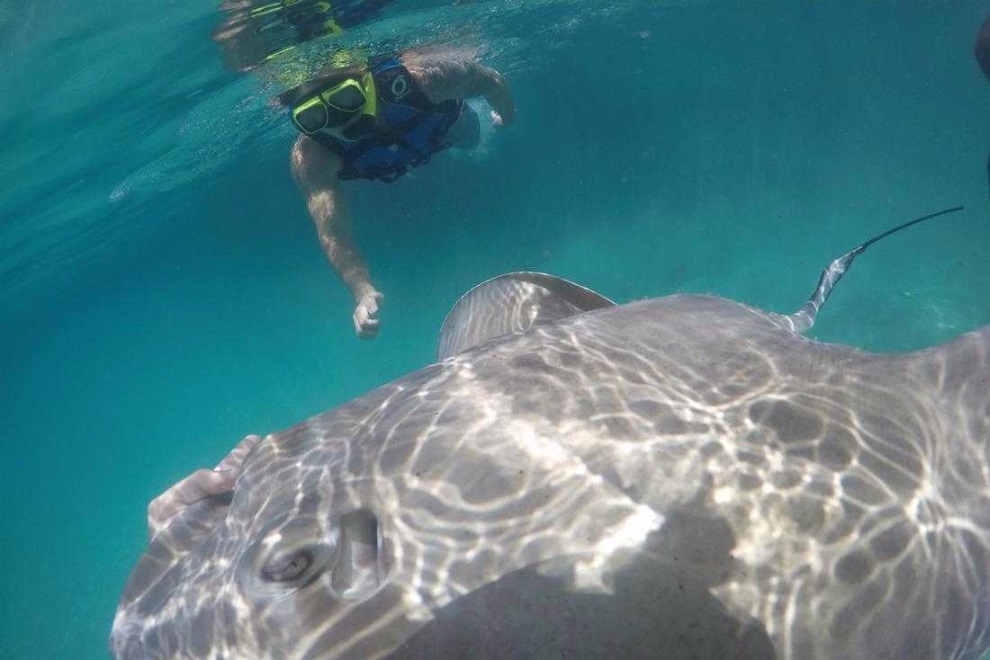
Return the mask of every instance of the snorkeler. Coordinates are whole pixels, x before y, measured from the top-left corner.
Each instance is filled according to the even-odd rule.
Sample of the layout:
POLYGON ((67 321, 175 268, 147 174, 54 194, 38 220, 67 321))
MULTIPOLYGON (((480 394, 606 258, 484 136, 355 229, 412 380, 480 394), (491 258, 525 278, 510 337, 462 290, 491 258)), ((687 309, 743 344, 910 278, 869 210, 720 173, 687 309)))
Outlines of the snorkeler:
POLYGON ((477 114, 463 99, 483 96, 492 108, 491 119, 495 127, 513 122, 516 110, 508 84, 498 72, 476 62, 472 54, 451 50, 410 50, 363 65, 329 69, 323 75, 278 96, 282 105, 291 108, 292 122, 301 133, 291 151, 291 170, 303 195, 327 258, 356 301, 352 319, 358 337, 373 338, 379 327, 378 311, 384 296, 372 284, 369 272, 353 240, 350 221, 342 207, 337 181, 360 179, 393 182, 408 170, 428 162, 432 155, 448 147, 473 148, 480 140, 480 121, 477 114))
POLYGON ((990 18, 987 18, 983 23, 980 30, 977 35, 974 45, 973 50, 975 58, 985 77, 990 81, 990 18))
MULTIPOLYGON (((986 78, 990 81, 990 18, 987 18, 983 23, 975 41, 973 49, 974 56, 981 70, 986 78)), ((990 156, 988 156, 986 167, 988 184, 988 189, 990 189, 990 156)))

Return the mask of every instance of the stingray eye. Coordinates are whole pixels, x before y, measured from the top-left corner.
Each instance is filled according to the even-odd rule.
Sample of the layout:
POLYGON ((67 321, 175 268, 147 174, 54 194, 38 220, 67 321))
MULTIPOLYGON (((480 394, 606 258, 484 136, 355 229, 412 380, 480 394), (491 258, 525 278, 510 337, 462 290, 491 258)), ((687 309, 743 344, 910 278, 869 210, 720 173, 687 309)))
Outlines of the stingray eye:
POLYGON ((239 581, 259 597, 281 597, 308 586, 315 581, 333 565, 339 552, 338 535, 323 533, 314 530, 312 519, 298 519, 290 521, 281 521, 248 551, 238 569, 239 581))
POLYGON ((305 549, 282 556, 275 556, 260 569, 260 577, 267 582, 276 582, 281 583, 294 582, 307 573, 314 563, 313 553, 305 549))
POLYGON ((323 542, 290 542, 279 544, 266 552, 262 552, 254 563, 253 582, 264 590, 273 590, 276 594, 305 587, 318 578, 333 562, 336 552, 336 545, 323 542))

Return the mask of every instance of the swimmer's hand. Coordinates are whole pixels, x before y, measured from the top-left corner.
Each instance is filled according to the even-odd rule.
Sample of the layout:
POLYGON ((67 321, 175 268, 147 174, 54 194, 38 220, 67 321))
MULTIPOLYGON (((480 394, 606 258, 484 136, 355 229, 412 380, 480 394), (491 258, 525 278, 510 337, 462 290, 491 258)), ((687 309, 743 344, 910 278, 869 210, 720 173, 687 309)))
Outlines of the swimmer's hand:
POLYGON ((373 339, 377 333, 379 325, 379 321, 377 317, 380 304, 384 297, 382 293, 372 289, 372 291, 363 295, 359 300, 355 308, 353 315, 353 320, 356 334, 359 338, 366 339, 373 339))
POLYGON ((494 127, 503 127, 504 123, 503 119, 499 113, 495 110, 491 110, 490 115, 491 120, 494 127))

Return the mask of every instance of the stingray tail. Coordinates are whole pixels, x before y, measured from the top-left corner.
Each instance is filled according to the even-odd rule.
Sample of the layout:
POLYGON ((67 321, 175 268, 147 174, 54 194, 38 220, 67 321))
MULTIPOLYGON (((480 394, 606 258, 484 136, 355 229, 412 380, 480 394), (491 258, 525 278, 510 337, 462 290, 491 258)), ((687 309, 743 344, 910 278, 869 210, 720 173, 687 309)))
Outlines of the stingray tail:
POLYGON ((830 263, 822 272, 817 287, 812 295, 797 312, 789 315, 781 315, 777 318, 785 327, 797 333, 804 333, 813 326, 818 313, 827 300, 833 289, 857 257, 874 243, 890 235, 919 223, 962 210, 964 206, 957 206, 923 216, 902 224, 873 237, 830 263))

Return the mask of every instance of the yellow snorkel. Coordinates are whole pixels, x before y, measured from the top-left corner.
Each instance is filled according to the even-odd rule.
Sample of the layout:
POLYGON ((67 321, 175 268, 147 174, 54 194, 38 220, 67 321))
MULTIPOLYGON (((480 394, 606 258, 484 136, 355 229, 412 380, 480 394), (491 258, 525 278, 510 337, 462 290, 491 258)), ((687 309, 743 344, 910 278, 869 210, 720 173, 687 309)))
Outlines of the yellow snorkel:
POLYGON ((373 118, 377 116, 377 91, 374 78, 372 74, 369 72, 362 77, 362 82, 366 95, 366 102, 361 114, 370 116, 373 118))

